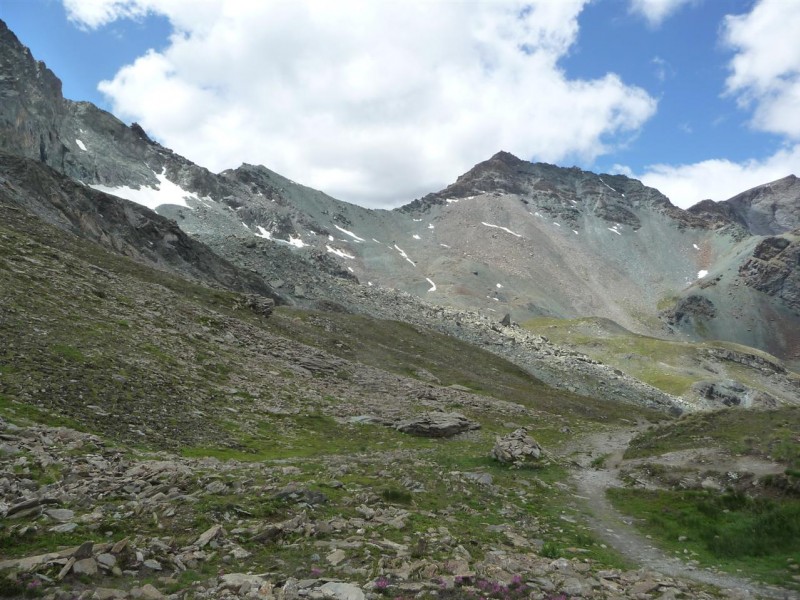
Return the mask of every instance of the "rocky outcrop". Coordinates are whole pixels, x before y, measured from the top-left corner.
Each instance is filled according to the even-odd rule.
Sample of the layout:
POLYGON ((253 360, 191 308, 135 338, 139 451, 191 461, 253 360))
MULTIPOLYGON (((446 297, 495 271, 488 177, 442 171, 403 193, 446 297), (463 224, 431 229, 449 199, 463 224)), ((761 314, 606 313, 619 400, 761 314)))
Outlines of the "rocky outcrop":
POLYGON ((781 237, 768 237, 761 241, 755 249, 752 256, 739 267, 739 277, 747 286, 758 290, 781 300, 784 305, 796 314, 800 315, 800 230, 796 230, 791 234, 781 237))
POLYGON ((661 316, 668 324, 674 327, 682 327, 688 325, 696 325, 698 321, 710 319, 714 318, 717 313, 716 309, 712 301, 704 296, 696 295, 690 295, 679 299, 673 307, 662 312, 661 316))
POLYGON ((692 385, 692 391, 704 400, 708 401, 712 406, 721 404, 728 407, 739 406, 750 408, 756 407, 763 408, 774 408, 778 404, 776 399, 768 393, 750 388, 734 380, 721 380, 719 381, 700 381, 692 385))

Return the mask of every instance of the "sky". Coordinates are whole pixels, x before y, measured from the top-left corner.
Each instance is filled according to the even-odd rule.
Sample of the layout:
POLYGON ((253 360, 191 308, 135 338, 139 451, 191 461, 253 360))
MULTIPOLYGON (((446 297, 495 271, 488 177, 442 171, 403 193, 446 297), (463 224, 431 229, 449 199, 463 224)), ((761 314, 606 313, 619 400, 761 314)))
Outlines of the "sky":
POLYGON ((678 206, 687 207, 705 198, 724 200, 744 190, 800 171, 800 1, 789 0, 336 0, 0 0, 0 18, 61 78, 66 98, 91 101, 128 123, 137 121, 155 140, 215 172, 247 163, 262 164, 296 181, 362 206, 392 208, 446 186, 475 164, 504 149, 524 159, 632 176, 662 191, 678 206))

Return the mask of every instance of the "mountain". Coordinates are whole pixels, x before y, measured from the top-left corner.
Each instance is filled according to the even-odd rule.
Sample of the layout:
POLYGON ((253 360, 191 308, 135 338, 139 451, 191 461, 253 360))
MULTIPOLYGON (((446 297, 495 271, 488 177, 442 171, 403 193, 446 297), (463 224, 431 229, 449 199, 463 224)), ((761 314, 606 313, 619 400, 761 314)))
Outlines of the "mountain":
POLYGON ((92 105, 63 99, 58 79, 3 26, 0 62, 3 73, 2 143, 7 151, 38 160, 98 190, 138 202, 175 221, 182 230, 233 264, 257 273, 274 289, 269 293, 297 306, 324 306, 333 302, 351 311, 361 311, 362 299, 340 283, 347 278, 369 288, 389 288, 416 295, 433 304, 480 312, 499 321, 505 313, 518 323, 534 317, 576 318, 588 315, 611 319, 632 332, 660 336, 677 335, 689 340, 721 339, 762 349, 790 362, 800 361, 800 347, 790 334, 800 323, 792 289, 796 268, 786 259, 778 275, 751 274, 761 231, 770 230, 770 235, 788 235, 800 198, 794 177, 749 191, 730 200, 685 211, 673 206, 663 194, 630 178, 525 162, 504 151, 475 166, 450 186, 393 211, 370 210, 342 202, 290 180, 262 166, 246 165, 216 175, 152 141, 138 125, 128 126, 92 105))
POLYGON ((504 151, 475 166, 450 186, 393 211, 369 210, 332 198, 255 164, 213 174, 90 104, 65 100, 58 79, 0 24, 0 597, 66 598, 403 598, 495 598, 791 598, 800 590, 795 567, 800 545, 800 452, 800 378, 797 367, 799 229, 792 227, 792 185, 685 212, 637 180, 521 160, 504 151))

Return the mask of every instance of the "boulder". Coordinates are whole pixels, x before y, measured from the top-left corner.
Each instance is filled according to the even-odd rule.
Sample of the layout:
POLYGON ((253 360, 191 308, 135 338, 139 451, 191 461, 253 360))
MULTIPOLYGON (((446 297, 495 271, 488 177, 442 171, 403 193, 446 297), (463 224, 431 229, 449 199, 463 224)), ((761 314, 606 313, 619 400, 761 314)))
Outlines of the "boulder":
POLYGON ((395 423, 394 428, 402 432, 423 437, 439 438, 444 437, 452 437, 464 432, 481 428, 479 424, 470 420, 460 413, 429 412, 417 415, 395 423))
POLYGON ((543 452, 541 447, 529 434, 527 428, 520 428, 507 435, 497 438, 491 453, 492 457, 502 463, 518 466, 527 463, 538 461, 542 456, 543 452))
POLYGON ((92 558, 79 559, 73 564, 72 571, 74 574, 79 575, 93 576, 97 574, 98 570, 97 562, 92 558))

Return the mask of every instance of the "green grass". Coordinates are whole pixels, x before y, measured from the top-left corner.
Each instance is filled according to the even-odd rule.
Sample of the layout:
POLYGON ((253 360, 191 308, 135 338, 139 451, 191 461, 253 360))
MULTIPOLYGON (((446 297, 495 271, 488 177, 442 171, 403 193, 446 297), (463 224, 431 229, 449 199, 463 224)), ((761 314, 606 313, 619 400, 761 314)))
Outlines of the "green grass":
POLYGON ((783 407, 773 410, 756 411, 739 408, 732 408, 706 413, 696 413, 685 416, 678 420, 656 426, 634 438, 625 453, 625 458, 638 458, 661 455, 667 452, 714 445, 737 454, 750 454, 772 458, 796 470, 800 464, 800 407, 783 407))
MULTIPOLYGON (((753 499, 740 495, 718 495, 714 493, 691 491, 649 491, 625 489, 610 489, 609 496, 616 508, 622 512, 636 517, 641 531, 652 536, 664 548, 685 558, 694 558, 705 566, 714 566, 730 572, 755 578, 770 583, 788 585, 793 572, 788 568, 789 564, 800 562, 800 500, 753 499)), ((796 582, 793 587, 800 589, 796 582)))
POLYGON ((38 423, 54 427, 67 427, 81 431, 86 431, 86 427, 77 421, 68 417, 56 414, 51 411, 28 404, 15 401, 0 393, 0 416, 1 416, 21 425, 25 425, 38 423))
MULTIPOLYGON (((543 317, 526 321, 522 326, 535 333, 546 336, 553 342, 585 353, 595 359, 621 370, 634 377, 668 393, 679 396, 686 394, 694 383, 709 378, 709 373, 700 366, 708 360, 707 349, 722 348, 745 354, 749 354, 774 363, 780 363, 777 359, 762 351, 733 343, 713 341, 698 343, 662 339, 636 334, 607 319, 594 317, 571 319, 560 319, 543 317)), ((725 363, 724 368, 728 376, 757 389, 763 389, 760 374, 741 364, 725 363)))
POLYGON ((347 455, 402 448, 426 449, 438 441, 410 436, 379 425, 340 423, 331 417, 320 414, 275 417, 269 420, 262 420, 246 430, 236 422, 228 422, 226 427, 230 435, 229 446, 190 447, 182 449, 181 454, 187 457, 214 457, 222 460, 233 459, 247 462, 277 460, 292 458, 308 458, 343 454, 347 455))
POLYGON ((522 324, 525 328, 547 337, 552 341, 584 352, 593 358, 622 370, 630 375, 670 394, 681 395, 687 392, 693 383, 702 379, 702 375, 692 373, 687 358, 697 352, 697 345, 684 342, 671 341, 635 334, 606 319, 588 317, 570 320, 547 318, 537 318, 522 324))

